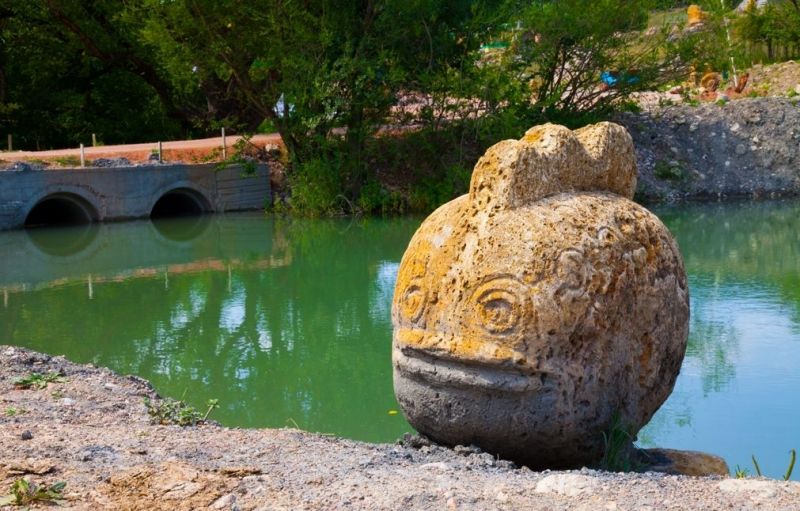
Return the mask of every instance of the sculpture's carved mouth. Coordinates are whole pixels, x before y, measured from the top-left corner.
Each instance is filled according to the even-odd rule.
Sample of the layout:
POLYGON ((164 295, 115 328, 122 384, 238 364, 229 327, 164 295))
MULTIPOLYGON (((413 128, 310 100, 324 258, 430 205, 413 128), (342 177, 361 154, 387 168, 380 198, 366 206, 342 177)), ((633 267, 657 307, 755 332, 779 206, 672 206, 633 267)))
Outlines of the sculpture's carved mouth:
POLYGON ((491 365, 478 362, 473 364, 444 358, 440 358, 412 348, 393 350, 393 364, 396 370, 404 376, 436 385, 465 388, 477 388, 500 391, 526 393, 540 391, 547 385, 548 374, 542 372, 525 372, 525 368, 510 367, 499 365, 491 365))

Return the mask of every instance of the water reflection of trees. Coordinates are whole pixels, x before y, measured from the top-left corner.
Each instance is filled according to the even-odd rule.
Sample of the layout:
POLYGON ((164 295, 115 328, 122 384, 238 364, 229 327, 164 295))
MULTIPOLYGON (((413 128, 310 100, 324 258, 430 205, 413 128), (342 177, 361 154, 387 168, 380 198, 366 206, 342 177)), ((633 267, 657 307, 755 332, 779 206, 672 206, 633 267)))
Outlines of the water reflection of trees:
POLYGON ((733 379, 735 375, 736 364, 735 360, 738 354, 740 337, 738 333, 732 325, 723 321, 707 317, 707 310, 697 306, 697 299, 695 305, 690 325, 690 332, 687 347, 686 356, 698 365, 701 377, 703 395, 707 396, 710 392, 718 392, 724 389, 733 379))
POLYGON ((712 275, 717 283, 754 281, 771 287, 777 291, 782 301, 793 308, 794 322, 800 324, 800 202, 796 201, 776 202, 746 202, 734 204, 709 204, 683 205, 655 210, 676 236, 685 260, 688 273, 696 275, 712 275))
MULTIPOLYGON (((89 301, 85 287, 74 285, 16 295, 0 313, 2 341, 19 344, 145 376, 164 392, 177 397, 184 393, 199 404, 207 397, 218 397, 223 404, 219 418, 235 424, 284 426, 290 418, 302 427, 359 437, 385 440, 405 427, 399 417, 388 417, 385 412, 393 406, 390 359, 390 327, 388 315, 373 315, 375 308, 386 308, 387 292, 379 287, 379 274, 389 261, 398 261, 417 222, 413 220, 376 220, 353 223, 334 221, 293 221, 276 223, 275 230, 285 241, 284 252, 291 251, 291 264, 260 271, 245 269, 140 278, 94 286, 94 299, 89 301)), ((275 258, 275 254, 239 253, 235 247, 225 247, 232 258, 275 258)))
MULTIPOLYGON (((391 387, 389 301, 397 262, 418 222, 414 220, 322 221, 260 219, 246 224, 233 219, 231 224, 210 226, 196 241, 181 242, 182 273, 164 272, 165 266, 150 272, 122 273, 119 281, 96 283, 90 300, 85 285, 78 284, 14 294, 0 311, 0 342, 18 344, 108 366, 151 379, 162 392, 177 398, 184 393, 198 405, 206 398, 218 397, 223 405, 218 418, 230 424, 284 426, 289 418, 304 428, 375 440, 388 440, 405 427, 398 417, 388 417, 385 410, 394 406, 391 387)), ((720 317, 708 306, 751 288, 771 290, 793 315, 793 325, 800 325, 800 204, 705 205, 658 211, 677 237, 691 278, 692 315, 687 361, 699 370, 703 394, 721 391, 734 377, 741 336, 728 317, 720 317)), ((691 423, 691 405, 674 404, 668 427, 691 423)), ((130 268, 135 268, 138 255, 126 250, 130 268)), ((129 238, 139 240, 148 235, 143 231, 129 238)), ((81 266, 81 276, 91 265, 91 260, 81 266)), ((150 263, 154 254, 141 254, 150 263)))
MULTIPOLYGON (((794 202, 678 205, 674 207, 656 208, 656 212, 675 235, 684 258, 690 279, 692 311, 686 359, 682 371, 696 373, 704 397, 713 392, 722 392, 734 380, 743 336, 753 332, 741 332, 733 322, 740 311, 753 309, 753 303, 768 296, 786 307, 796 328, 800 329, 800 203, 794 202)), ((665 430, 691 426, 693 409, 696 404, 696 390, 686 387, 676 392, 640 435, 640 444, 653 445, 653 439, 663 437, 665 430)))

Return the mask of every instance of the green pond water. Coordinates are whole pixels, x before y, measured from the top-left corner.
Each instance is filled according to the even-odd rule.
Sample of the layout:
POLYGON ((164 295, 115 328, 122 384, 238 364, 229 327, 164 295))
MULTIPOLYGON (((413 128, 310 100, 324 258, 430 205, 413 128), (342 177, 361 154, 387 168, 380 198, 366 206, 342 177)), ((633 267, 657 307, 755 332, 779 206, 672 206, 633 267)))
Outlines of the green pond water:
MULTIPOLYGON (((375 442, 391 442, 410 429, 393 398, 390 359, 391 329, 389 311, 399 259, 421 219, 303 220, 274 219, 259 213, 0 233, 0 344, 18 345, 150 379, 161 395, 184 399, 200 408, 207 399, 218 398, 221 406, 212 416, 225 425, 247 427, 294 427, 375 442)), ((751 467, 750 456, 755 453, 764 473, 777 478, 787 468, 790 449, 800 446, 800 202, 687 205, 655 210, 675 234, 685 258, 691 289, 691 329, 688 352, 674 393, 639 436, 640 445, 702 450, 723 455, 731 466, 751 467)))

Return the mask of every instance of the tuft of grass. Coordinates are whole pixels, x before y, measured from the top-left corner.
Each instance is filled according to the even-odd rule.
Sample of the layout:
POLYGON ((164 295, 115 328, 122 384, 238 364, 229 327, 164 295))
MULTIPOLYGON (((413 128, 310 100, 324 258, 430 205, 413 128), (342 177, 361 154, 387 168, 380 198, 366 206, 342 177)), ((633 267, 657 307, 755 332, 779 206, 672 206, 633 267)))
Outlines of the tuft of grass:
MULTIPOLYGON (((783 478, 784 481, 788 481, 791 477, 796 461, 796 449, 790 449, 790 459, 789 464, 783 478)), ((746 469, 742 469, 737 465, 734 473, 735 477, 740 479, 748 477, 749 473, 746 469)), ((757 476, 762 478, 762 472, 759 464, 755 456, 752 454, 751 459, 757 476)))
POLYGON ((608 431, 602 433, 604 445, 604 451, 603 456, 599 464, 600 469, 612 472, 628 472, 635 469, 630 455, 631 451, 630 447, 634 439, 631 433, 631 426, 622 422, 619 412, 615 412, 611 420, 608 431))
POLYGON ((790 463, 784 476, 784 480, 787 481, 790 479, 795 465, 796 459, 796 451, 795 449, 791 449, 790 454, 790 463))
POLYGON ((60 373, 53 371, 43 374, 35 372, 31 373, 26 376, 18 378, 13 381, 14 386, 19 389, 29 389, 40 390, 46 388, 49 383, 62 383, 67 381, 60 373))
POLYGON ((762 473, 759 465, 754 455, 752 455, 751 458, 756 471, 757 476, 761 477, 762 475, 762 473))
POLYGON ((60 505, 65 504, 65 499, 63 494, 66 482, 58 482, 48 486, 40 485, 23 478, 17 480, 12 484, 9 495, 0 498, 0 507, 8 505, 23 506, 27 506, 34 503, 42 503, 60 505))
POLYGON ((21 408, 13 407, 7 407, 4 413, 5 417, 13 417, 27 413, 27 410, 21 408))
POLYGON ((70 156, 65 156, 53 158, 53 162, 54 161, 61 166, 68 167, 76 167, 80 165, 80 159, 78 156, 68 155, 70 156))
POLYGON ((156 401, 155 402, 145 397, 144 403, 152 423, 162 425, 194 426, 207 421, 212 411, 219 407, 219 399, 211 399, 207 401, 205 414, 194 407, 187 404, 182 400, 176 400, 168 398, 156 401))

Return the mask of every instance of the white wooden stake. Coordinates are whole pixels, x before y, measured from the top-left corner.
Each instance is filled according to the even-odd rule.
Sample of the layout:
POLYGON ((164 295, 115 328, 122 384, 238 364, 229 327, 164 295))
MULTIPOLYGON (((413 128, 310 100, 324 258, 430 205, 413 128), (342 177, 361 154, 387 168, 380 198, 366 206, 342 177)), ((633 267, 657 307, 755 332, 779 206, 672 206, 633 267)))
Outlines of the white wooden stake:
POLYGON ((159 141, 158 144, 158 162, 161 163, 163 162, 163 146, 161 141, 159 141))
POLYGON ((85 151, 84 144, 80 143, 80 167, 83 168, 85 167, 85 151))
POLYGON ((88 295, 90 300, 93 299, 93 285, 91 273, 88 277, 88 295))
POLYGON ((227 160, 227 147, 226 140, 225 127, 221 128, 222 144, 222 154, 223 160, 227 160))
POLYGON ((92 133, 92 146, 95 147, 97 146, 97 142, 96 135, 95 133, 92 133))

